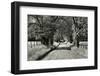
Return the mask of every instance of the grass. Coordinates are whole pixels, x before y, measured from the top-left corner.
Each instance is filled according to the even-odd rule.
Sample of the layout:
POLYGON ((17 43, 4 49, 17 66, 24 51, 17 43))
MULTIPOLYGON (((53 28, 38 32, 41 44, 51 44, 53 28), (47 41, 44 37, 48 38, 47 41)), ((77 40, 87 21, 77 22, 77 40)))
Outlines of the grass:
POLYGON ((30 48, 32 47, 28 47, 28 61, 35 60, 42 55, 46 53, 46 52, 50 49, 42 45, 39 46, 37 46, 30 48))

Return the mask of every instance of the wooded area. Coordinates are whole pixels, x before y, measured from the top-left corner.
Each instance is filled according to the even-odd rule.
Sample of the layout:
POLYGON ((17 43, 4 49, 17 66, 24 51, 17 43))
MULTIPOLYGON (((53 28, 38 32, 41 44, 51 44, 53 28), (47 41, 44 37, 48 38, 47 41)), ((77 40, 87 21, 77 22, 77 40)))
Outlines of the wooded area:
POLYGON ((67 41, 74 44, 74 46, 80 47, 79 46, 79 42, 82 41, 88 41, 88 18, 86 17, 81 17, 65 16, 57 16, 41 15, 28 15, 28 41, 41 41, 41 43, 48 47, 54 46, 53 45, 53 43, 56 42, 63 42, 67 41))

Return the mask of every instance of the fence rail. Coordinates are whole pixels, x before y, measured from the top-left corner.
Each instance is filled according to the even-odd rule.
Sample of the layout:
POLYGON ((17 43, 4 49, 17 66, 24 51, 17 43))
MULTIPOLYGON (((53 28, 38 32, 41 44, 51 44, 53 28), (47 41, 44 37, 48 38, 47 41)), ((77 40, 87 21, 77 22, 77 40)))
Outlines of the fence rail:
POLYGON ((84 48, 87 49, 88 47, 88 42, 80 42, 79 45, 80 48, 84 48))
POLYGON ((28 41, 28 46, 31 47, 41 46, 41 44, 42 46, 41 41, 28 41))

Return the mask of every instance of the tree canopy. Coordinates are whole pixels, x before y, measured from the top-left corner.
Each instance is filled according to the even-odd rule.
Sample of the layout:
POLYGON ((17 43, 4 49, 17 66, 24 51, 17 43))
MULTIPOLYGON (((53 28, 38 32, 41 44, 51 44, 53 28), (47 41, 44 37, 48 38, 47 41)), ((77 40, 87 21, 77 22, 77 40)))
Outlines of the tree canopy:
POLYGON ((62 40, 60 39, 68 38, 66 39, 71 40, 71 36, 73 40, 77 38, 77 36, 80 40, 84 39, 82 40, 87 40, 88 34, 88 25, 87 27, 88 23, 88 18, 86 17, 81 17, 65 16, 57 16, 41 15, 28 15, 28 38, 29 42, 31 40, 35 41, 33 40, 40 40, 41 38, 41 37, 45 36, 45 38, 47 38, 54 37, 52 38, 56 41, 62 40))

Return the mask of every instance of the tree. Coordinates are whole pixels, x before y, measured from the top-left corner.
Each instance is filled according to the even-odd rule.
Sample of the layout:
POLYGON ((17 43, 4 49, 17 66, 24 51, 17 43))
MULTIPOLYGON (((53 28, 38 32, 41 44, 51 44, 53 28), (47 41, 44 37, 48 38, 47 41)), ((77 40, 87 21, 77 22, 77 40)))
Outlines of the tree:
MULTIPOLYGON (((32 30, 33 29, 32 31, 28 30, 30 31, 29 34, 30 35, 30 32, 33 36, 31 36, 31 38, 32 40, 34 36, 35 38, 36 41, 36 35, 40 37, 42 43, 48 46, 48 47, 53 45, 53 38, 54 32, 56 31, 55 24, 56 20, 57 22, 58 17, 56 16, 47 16, 33 15, 29 15, 28 22, 29 22, 28 25, 29 27, 28 28, 33 26, 32 30), (29 20, 31 17, 31 21, 29 20), (30 25, 31 25, 31 26, 30 27, 30 25), (36 25, 36 26, 35 27, 35 25, 36 25)), ((30 40, 30 36, 29 35, 29 37, 30 40)))
MULTIPOLYGON (((87 17, 73 17, 72 20, 73 18, 73 23, 72 28, 73 32, 72 36, 73 34, 73 42, 75 46, 79 47, 79 43, 80 37, 81 36, 85 35, 83 36, 87 37, 87 17)), ((84 39, 84 38, 83 37, 83 39, 84 39)))

